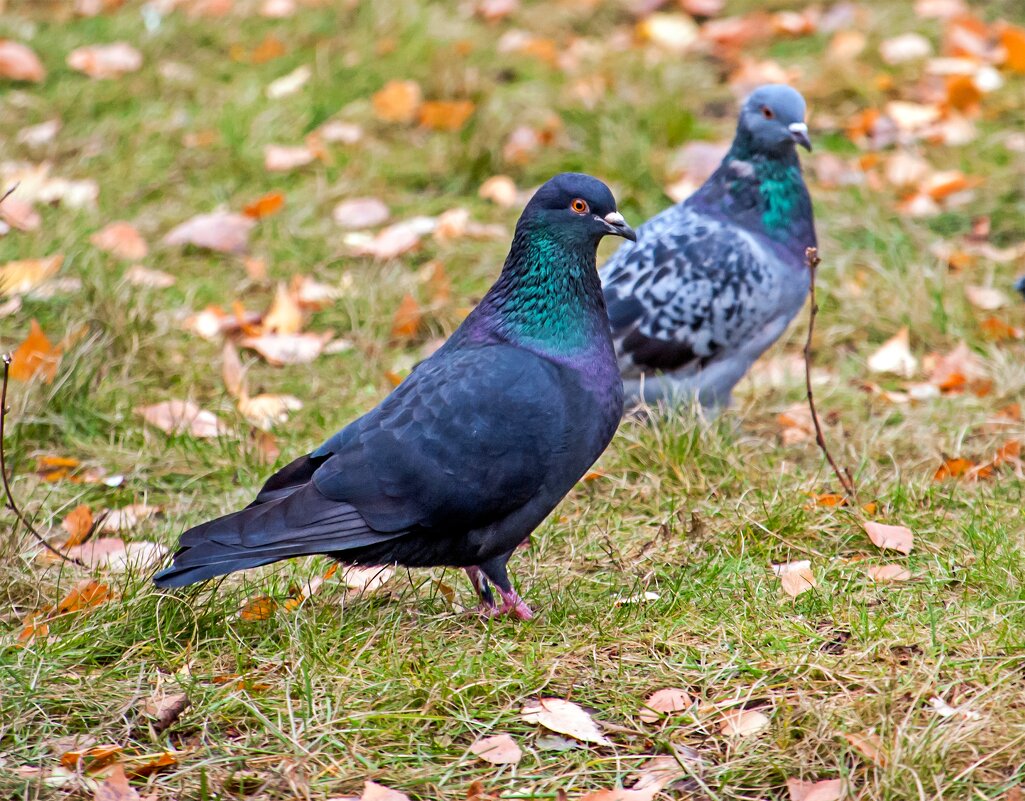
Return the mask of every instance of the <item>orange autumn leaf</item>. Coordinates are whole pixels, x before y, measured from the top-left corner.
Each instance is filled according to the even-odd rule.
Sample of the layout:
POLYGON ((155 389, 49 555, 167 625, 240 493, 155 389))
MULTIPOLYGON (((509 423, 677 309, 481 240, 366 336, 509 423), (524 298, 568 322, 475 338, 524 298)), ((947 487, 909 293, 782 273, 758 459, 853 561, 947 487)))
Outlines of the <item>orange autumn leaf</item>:
POLYGON ((372 105, 374 112, 378 119, 385 122, 406 123, 412 122, 416 117, 422 102, 422 91, 418 83, 414 81, 392 80, 372 96, 372 105))
POLYGON ((392 324, 391 333, 393 339, 402 340, 408 340, 413 338, 419 329, 422 319, 422 311, 416 300, 411 294, 407 293, 402 299, 394 315, 392 324))
POLYGON ((40 82, 46 78, 46 70, 36 53, 24 44, 10 40, 0 40, 0 77, 13 81, 40 82))
POLYGON ((68 537, 63 547, 73 547, 81 544, 92 529, 93 523, 93 515, 89 505, 83 504, 74 508, 63 520, 61 526, 68 533, 68 537))
POLYGON ((847 498, 843 495, 832 493, 826 493, 813 496, 815 505, 819 506, 832 507, 843 506, 847 504, 847 498))
POLYGON ((1007 69, 1019 73, 1025 73, 1025 28, 1007 24, 1003 24, 999 36, 1000 42, 1006 54, 1004 64, 1007 69))
POLYGON ((121 746, 114 744, 105 744, 90 747, 85 749, 67 751, 59 757, 61 765, 68 770, 78 770, 82 769, 86 772, 92 773, 109 765, 118 758, 122 751, 121 746))
POLYGON ((972 114, 977 113, 982 97, 981 93, 971 76, 963 75, 955 75, 948 78, 946 87, 948 107, 963 113, 972 114))
POLYGON ((297 334, 303 329, 304 316, 296 295, 284 282, 280 282, 277 287, 274 299, 262 322, 262 332, 266 333, 297 334))
POLYGON ((278 605, 277 601, 267 596, 258 596, 247 601, 239 612, 239 617, 243 620, 252 622, 255 621, 263 621, 269 619, 274 613, 278 605))
POLYGON ((55 347, 43 332, 35 318, 30 321, 30 331, 28 336, 13 353, 10 369, 10 378, 20 381, 30 381, 37 373, 41 375, 43 382, 50 383, 55 376, 61 353, 60 347, 55 347))
POLYGON ((948 458, 943 463, 935 472, 933 478, 934 481, 942 481, 951 478, 955 478, 962 477, 975 467, 975 464, 969 460, 958 457, 956 458, 948 458))
POLYGON ((1017 440, 1009 440, 997 450, 993 460, 993 465, 998 466, 1005 463, 1019 461, 1021 453, 1021 442, 1017 440))
POLYGON ((989 316, 979 324, 980 329, 985 337, 996 341, 1025 338, 1025 331, 1009 324, 1002 320, 994 316, 989 316))
POLYGON ((286 52, 286 48, 282 41, 269 34, 264 40, 253 49, 249 56, 250 63, 257 64, 262 64, 284 55, 286 52))
POLYGON ((263 195, 254 201, 246 205, 243 210, 246 216, 253 219, 260 219, 271 216, 279 212, 283 208, 285 201, 284 194, 276 190, 263 195))
POLYGON ((56 610, 57 615, 68 614, 97 606, 112 598, 112 592, 108 586, 91 579, 82 579, 58 604, 56 610))
POLYGON ((426 101, 419 108, 419 121, 422 126, 436 130, 447 131, 458 131, 463 127, 475 110, 475 104, 467 100, 460 100, 456 101, 426 101))

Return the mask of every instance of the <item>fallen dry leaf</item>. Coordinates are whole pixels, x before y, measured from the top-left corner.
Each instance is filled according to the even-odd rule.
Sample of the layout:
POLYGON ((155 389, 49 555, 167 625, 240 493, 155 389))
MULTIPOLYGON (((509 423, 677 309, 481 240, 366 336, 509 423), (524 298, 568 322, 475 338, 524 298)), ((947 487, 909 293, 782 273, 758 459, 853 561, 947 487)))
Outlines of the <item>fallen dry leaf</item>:
POLYGON ((120 77, 125 74, 137 71, 142 67, 143 59, 142 55, 135 47, 125 42, 117 42, 112 44, 81 47, 71 52, 67 57, 66 62, 69 67, 85 74, 94 79, 108 79, 120 77))
POLYGON ((405 794, 372 781, 366 781, 361 795, 358 801, 410 801, 409 797, 405 794))
POLYGON ((926 367, 929 371, 929 382, 937 387, 943 392, 959 392, 978 384, 986 377, 986 370, 978 356, 962 341, 946 354, 934 354, 927 358, 926 367))
POLYGON ((277 424, 287 422, 290 413, 302 409, 303 405, 301 400, 291 395, 261 394, 251 397, 243 394, 238 401, 239 412, 253 425, 262 430, 269 430, 277 424))
POLYGON ((467 100, 458 100, 456 101, 427 101, 422 103, 419 108, 419 122, 421 126, 439 131, 458 131, 463 127, 472 115, 475 109, 475 104, 467 100))
POLYGON ((157 289, 164 289, 173 286, 177 280, 173 275, 163 271, 146 267, 142 265, 134 265, 124 272, 124 279, 134 286, 157 289))
POLYGON ((772 565, 773 572, 781 579, 782 588, 787 595, 794 598, 815 587, 816 583, 809 560, 802 560, 796 562, 772 565))
POLYGON ((761 712, 754 710, 735 709, 725 712, 719 725, 720 732, 727 736, 736 737, 753 736, 768 726, 770 722, 769 718, 761 712))
POLYGON ((0 40, 0 78, 5 78, 12 81, 41 82, 46 78, 46 71, 42 63, 34 51, 25 45, 11 40, 0 40))
POLYGON ((9 295, 18 295, 26 293, 38 286, 58 272, 63 263, 64 257, 61 253, 46 258, 22 260, 9 262, 0 267, 0 296, 9 295))
POLYGON ((908 378, 915 374, 918 364, 917 359, 911 354, 909 343, 909 331, 907 327, 903 327, 870 356, 867 363, 870 370, 880 373, 891 373, 908 378))
POLYGON ((377 198, 365 197, 346 200, 336 205, 332 213, 333 220, 341 227, 355 229, 374 227, 382 224, 388 220, 390 213, 388 206, 377 198))
POLYGON ((873 544, 880 548, 896 550, 907 555, 912 550, 914 536, 911 530, 904 526, 883 524, 870 521, 863 521, 862 525, 873 544))
POLYGON ((416 218, 393 224, 381 230, 374 237, 360 238, 362 234, 354 233, 345 238, 356 255, 367 255, 382 261, 393 259, 417 248, 423 235, 434 230, 435 220, 428 218, 416 218))
POLYGON ((482 759, 493 764, 518 764, 522 757, 522 750, 509 734, 500 734, 479 739, 470 746, 470 751, 482 759))
POLYGON ((82 543, 87 535, 91 532, 93 524, 93 514, 88 504, 81 504, 67 514, 60 525, 67 532, 68 537, 62 546, 67 547, 77 546, 82 543))
POLYGON ((258 621, 263 621, 271 618, 278 607, 278 602, 268 596, 257 596, 246 601, 240 609, 238 614, 240 619, 251 622, 258 621))
POLYGON ((107 510, 98 528, 101 533, 117 533, 132 530, 143 521, 153 517, 161 512, 161 506, 142 504, 131 504, 120 508, 107 510))
POLYGON ((880 738, 876 734, 868 732, 860 733, 844 733, 843 736, 855 751, 871 762, 881 767, 885 767, 887 761, 885 756, 882 752, 882 746, 880 738))
POLYGON ((311 363, 322 353, 326 345, 333 337, 331 331, 319 334, 306 332, 301 334, 264 334, 253 337, 246 337, 239 342, 241 346, 254 350, 270 364, 276 366, 281 366, 311 363))
POLYGON ((30 322, 30 331, 27 337, 14 351, 10 367, 10 378, 19 381, 29 381, 38 374, 46 384, 53 380, 61 357, 61 348, 53 346, 40 327, 34 317, 30 322))
POLYGON ((685 690, 677 688, 664 688, 656 691, 648 696, 638 714, 639 719, 647 723, 653 723, 674 712, 682 711, 690 707, 693 701, 685 690))
POLYGON ((82 562, 88 567, 95 569, 104 569, 114 572, 123 572, 129 570, 142 570, 162 561, 168 550, 165 546, 155 543, 142 541, 127 543, 118 538, 102 537, 66 550, 66 555, 82 562))
POLYGON ((884 40, 879 47, 881 57, 887 64, 894 65, 925 58, 932 54, 933 49, 930 41, 919 33, 909 32, 884 40))
POLYGON ((572 702, 555 698, 543 698, 526 704, 521 710, 521 716, 525 722, 538 724, 552 731, 569 736, 581 741, 605 745, 612 744, 602 733, 599 727, 588 713, 578 705, 572 702))
POLYGON ((123 766, 119 763, 115 763, 110 769, 104 781, 96 788, 94 801, 140 801, 140 794, 130 785, 123 766))
POLYGON ((72 613, 95 607, 105 602, 113 597, 109 587, 92 579, 82 579, 75 586, 57 605, 55 613, 60 615, 72 613))
POLYGON ((502 208, 509 208, 515 205, 518 199, 518 192, 513 179, 506 175, 495 175, 485 180, 481 185, 478 191, 478 196, 494 203, 502 208))
POLYGON ((237 398, 246 394, 245 385, 245 371, 235 345, 228 339, 222 349, 222 379, 229 394, 237 398))
POLYGON ((164 731, 174 724, 188 706, 190 702, 185 692, 167 693, 161 691, 144 701, 142 705, 142 712, 152 720, 151 725, 157 734, 164 731))
POLYGON ((984 310, 994 310, 1002 308, 1010 304, 1010 299, 1002 290, 990 287, 986 287, 971 285, 966 285, 964 289, 966 297, 971 304, 977 308, 984 310))
POLYGON ((690 16, 682 13, 656 13, 648 15, 636 25, 636 35, 640 40, 648 42, 665 51, 677 55, 685 54, 698 40, 699 32, 698 26, 690 16))
POLYGON ((265 93, 268 99, 279 99, 296 93, 312 78, 312 69, 306 65, 302 65, 291 72, 271 82, 267 87, 265 93))
POLYGON ((893 564, 869 566, 866 570, 867 575, 875 582, 898 582, 910 580, 912 575, 908 569, 902 566, 893 564))
POLYGON ((384 122, 401 123, 411 123, 416 119, 422 102, 422 90, 417 82, 409 80, 392 80, 372 96, 372 105, 374 112, 378 119, 384 122))
POLYGON ((128 222, 118 221, 109 224, 99 231, 90 236, 90 242, 99 249, 109 253, 115 257, 129 261, 136 261, 145 258, 148 254, 148 247, 146 242, 135 227, 128 222))
POLYGON ((280 282, 277 287, 273 301, 262 321, 262 330, 267 333, 286 334, 297 334, 302 330, 304 322, 304 315, 295 293, 284 282, 280 282))
POLYGON ((221 211, 196 216, 178 225, 165 236, 163 242, 168 245, 191 245, 220 252, 241 254, 247 250, 249 236, 255 224, 254 220, 244 215, 231 212, 221 211))
POLYGON ((790 801, 839 801, 843 796, 843 782, 839 779, 824 780, 812 782, 793 778, 787 778, 787 785, 790 801))
POLYGON ((144 407, 137 407, 135 412, 143 416, 145 421, 169 434, 187 434, 200 438, 215 438, 226 433, 226 428, 213 413, 203 410, 191 401, 171 400, 144 407))
POLYGON ((963 476, 976 466, 972 461, 962 458, 947 458, 943 463, 935 472, 933 478, 934 481, 942 481, 951 478, 958 478, 963 476))
POLYGON ((31 204, 11 195, 6 198, 0 206, 0 219, 11 227, 21 231, 29 232, 38 230, 42 223, 42 217, 31 204))
POLYGON ((305 146, 287 146, 270 144, 264 148, 264 166, 268 171, 277 172, 287 172, 309 164, 316 160, 317 156, 311 149, 305 146))
POLYGON ((407 293, 402 299, 393 317, 391 329, 391 337, 396 340, 410 340, 417 334, 423 317, 422 311, 416 300, 411 294, 407 293))
POLYGON ((273 191, 265 194, 244 207, 243 212, 246 216, 255 219, 262 219, 273 215, 277 213, 284 207, 285 201, 285 197, 283 193, 279 191, 273 191))
POLYGON ((393 566, 371 566, 367 567, 353 566, 346 566, 343 571, 341 579, 350 595, 370 594, 379 590, 394 576, 395 570, 393 566))

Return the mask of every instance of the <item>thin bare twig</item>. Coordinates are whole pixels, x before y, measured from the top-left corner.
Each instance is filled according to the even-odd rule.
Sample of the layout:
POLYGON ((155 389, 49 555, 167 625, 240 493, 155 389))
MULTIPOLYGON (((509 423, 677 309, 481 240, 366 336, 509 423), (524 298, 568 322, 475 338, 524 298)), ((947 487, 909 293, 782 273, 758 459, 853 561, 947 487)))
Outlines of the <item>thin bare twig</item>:
POLYGON ((0 204, 2 204, 8 197, 14 193, 20 184, 20 182, 17 182, 9 188, 0 198, 0 204))
POLYGON ((818 415, 814 399, 811 376, 811 353, 815 319, 818 311, 816 296, 816 273, 821 262, 816 247, 808 247, 805 254, 807 266, 810 272, 810 313, 807 337, 804 350, 805 371, 807 398, 816 436, 816 442, 824 454, 849 500, 853 503, 858 503, 854 483, 849 471, 840 469, 827 446, 818 415))
POLYGON ((10 368, 12 360, 11 355, 6 353, 2 355, 3 371, 2 390, 0 390, 0 477, 6 497, 8 507, 31 535, 37 539, 45 548, 63 560, 81 567, 87 567, 84 563, 77 559, 68 556, 52 546, 43 538, 27 520, 19 509, 15 501, 8 482, 4 446, 5 424, 8 411, 6 403, 10 368))

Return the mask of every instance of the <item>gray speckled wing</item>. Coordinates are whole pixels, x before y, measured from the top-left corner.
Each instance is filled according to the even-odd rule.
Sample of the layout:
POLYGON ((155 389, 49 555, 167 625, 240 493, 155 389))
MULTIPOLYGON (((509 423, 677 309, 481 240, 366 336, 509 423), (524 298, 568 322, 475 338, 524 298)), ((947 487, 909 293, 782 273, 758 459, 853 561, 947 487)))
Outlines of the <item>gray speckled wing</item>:
POLYGON ((618 249, 601 274, 621 375, 628 380, 661 373, 670 376, 675 387, 699 396, 704 404, 727 402, 731 388, 763 350, 777 338, 802 305, 808 288, 807 276, 795 268, 794 257, 766 239, 686 204, 669 208, 639 229, 637 243, 618 249))

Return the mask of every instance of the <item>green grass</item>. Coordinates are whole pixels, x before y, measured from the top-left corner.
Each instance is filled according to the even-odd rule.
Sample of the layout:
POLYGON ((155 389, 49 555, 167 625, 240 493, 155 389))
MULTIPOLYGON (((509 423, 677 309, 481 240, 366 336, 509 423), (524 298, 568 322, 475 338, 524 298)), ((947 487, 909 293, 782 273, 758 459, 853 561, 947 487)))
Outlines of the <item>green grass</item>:
MULTIPOLYGON (((470 589, 458 571, 401 571, 381 594, 351 598, 333 581, 296 611, 249 623, 236 614, 247 597, 280 596, 327 566, 322 559, 287 563, 184 593, 157 593, 142 575, 112 577, 117 600, 52 622, 49 640, 16 644, 24 615, 60 598, 80 574, 33 563, 31 539, 5 512, 0 547, 0 796, 23 799, 70 797, 83 789, 73 781, 57 788, 15 773, 23 765, 54 769, 65 737, 85 736, 141 754, 176 749, 179 764, 136 785, 162 799, 335 797, 357 794, 369 778, 422 798, 462 799, 476 778, 499 797, 548 798, 616 785, 648 756, 690 745, 703 760, 671 796, 720 799, 786 798, 786 778, 845 778, 859 799, 996 799, 1025 776, 1023 488, 1009 471, 980 484, 931 481, 944 455, 986 459, 1022 425, 995 429, 987 423, 1025 390, 1022 343, 988 344, 961 289, 967 282, 1009 287, 1016 265, 981 262, 966 274, 951 274, 928 247, 966 232, 974 214, 991 216, 995 244, 1025 239, 1025 156, 1001 144, 1025 122, 1025 79, 1008 75, 1007 85, 986 100, 975 144, 923 149, 930 162, 985 178, 974 203, 925 222, 898 218, 890 189, 812 187, 824 259, 814 353, 829 377, 816 391, 834 453, 855 471, 862 500, 878 503, 877 519, 910 525, 917 543, 908 558, 878 553, 849 510, 809 506, 809 494, 838 489, 813 442, 782 445, 775 415, 804 396, 802 380, 746 379, 734 409, 710 425, 680 413, 626 421, 599 465, 607 476, 578 486, 511 563, 520 592, 543 614, 532 623, 480 622, 452 606, 436 579, 470 604, 470 589), (994 380, 989 396, 951 396, 912 406, 890 406, 862 391, 868 354, 904 324, 918 356, 968 340, 994 380), (537 696, 569 697, 612 725, 614 747, 548 751, 518 709, 537 696), (645 695, 666 685, 684 687, 706 705, 731 702, 764 711, 772 725, 757 737, 726 739, 711 708, 652 726, 636 717, 645 695), (157 688, 186 691, 193 704, 167 732, 153 737, 137 709, 157 688), (475 737, 509 731, 526 751, 516 769, 486 766, 467 752, 475 737), (819 586, 793 600, 782 594, 771 564, 808 558, 819 586), (870 764, 842 736, 870 730, 881 737, 887 761, 870 764), (871 584, 865 565, 905 563, 914 581, 871 584), (929 706, 932 696, 973 709, 981 719, 940 718, 929 706), (649 604, 615 604, 644 590, 658 594, 649 604)), ((95 20, 61 16, 62 5, 14 1, 0 21, 0 36, 30 42, 50 71, 43 85, 0 87, 2 160, 51 161, 54 174, 100 182, 97 209, 44 208, 41 229, 0 238, 0 262, 61 252, 82 290, 39 300, 0 320, 0 350, 16 346, 34 317, 53 338, 82 330, 51 385, 12 383, 7 447, 16 498, 44 531, 80 502, 100 508, 144 501, 165 509, 129 536, 172 545, 185 527, 247 502, 266 474, 220 378, 220 348, 182 330, 181 315, 210 303, 266 308, 276 281, 306 273, 333 285, 351 275, 353 291, 312 318, 311 330, 333 329, 355 348, 300 367, 249 366, 250 390, 295 393, 307 406, 276 431, 283 460, 308 449, 389 392, 387 371, 411 364, 428 340, 448 334, 497 273, 507 242, 462 239, 383 264, 351 256, 329 212, 340 199, 373 194, 389 203, 396 219, 465 206, 476 220, 512 227, 518 210, 499 210, 475 194, 484 178, 503 171, 527 188, 564 169, 584 169, 608 180, 634 223, 668 205, 661 189, 674 148, 692 138, 728 138, 736 105, 715 61, 697 56, 649 59, 641 49, 609 50, 601 43, 630 33, 631 16, 617 5, 527 3, 510 20, 489 26, 454 3, 315 4, 283 22, 245 15, 214 22, 172 13, 147 32, 138 2, 95 20), (131 220, 154 246, 174 224, 223 204, 236 210, 272 188, 286 193, 285 210, 256 227, 251 250, 268 261, 272 281, 253 283, 236 258, 155 246, 144 263, 179 277, 171 290, 143 290, 121 281, 125 265, 91 247, 88 235, 114 219, 131 220), (478 111, 460 133, 431 132, 374 121, 368 97, 390 78, 416 78, 429 98, 472 98, 478 111), (280 176, 263 170, 264 144, 293 144, 335 114, 366 127, 361 144, 331 147, 333 161, 280 176), (142 425, 134 407, 187 396, 229 421, 231 433, 213 443, 166 436, 142 425), (416 272, 436 257, 453 281, 453 303, 429 315, 422 343, 389 342, 392 313, 407 291, 429 302, 416 272), (577 35, 599 45, 570 76, 528 56, 495 53, 498 38, 511 27, 542 31, 562 45, 577 35), (142 71, 111 82, 91 81, 63 66, 66 54, 79 44, 132 41, 146 56, 142 71), (41 482, 32 469, 43 454, 70 455, 127 477, 119 487, 41 482), (552 111, 563 121, 556 143, 524 166, 505 164, 500 145, 517 124, 542 124, 552 111), (315 73, 305 89, 275 102, 264 97, 265 85, 304 63, 315 73), (55 143, 33 152, 15 141, 19 129, 55 117, 64 123, 55 143), (270 34, 285 43, 286 55, 260 66, 231 60, 232 45, 251 50, 270 34), (574 80, 597 74, 610 86, 592 109, 573 95, 574 80), (218 137, 208 149, 183 147, 183 135, 207 131, 218 137), (167 62, 183 65, 187 78, 167 78, 167 62)), ((799 67, 814 113, 837 119, 890 97, 874 85, 877 42, 900 31, 919 30, 938 43, 940 25, 915 19, 905 4, 873 2, 861 72, 823 66, 828 35, 764 43, 751 52, 799 67)), ((848 157, 855 152, 840 131, 821 131, 815 144, 848 157)), ((803 316, 768 358, 800 350, 806 328, 803 316)), ((1021 307, 998 312, 1012 325, 1025 325, 1021 307)), ((761 5, 738 1, 732 14, 761 5)))

